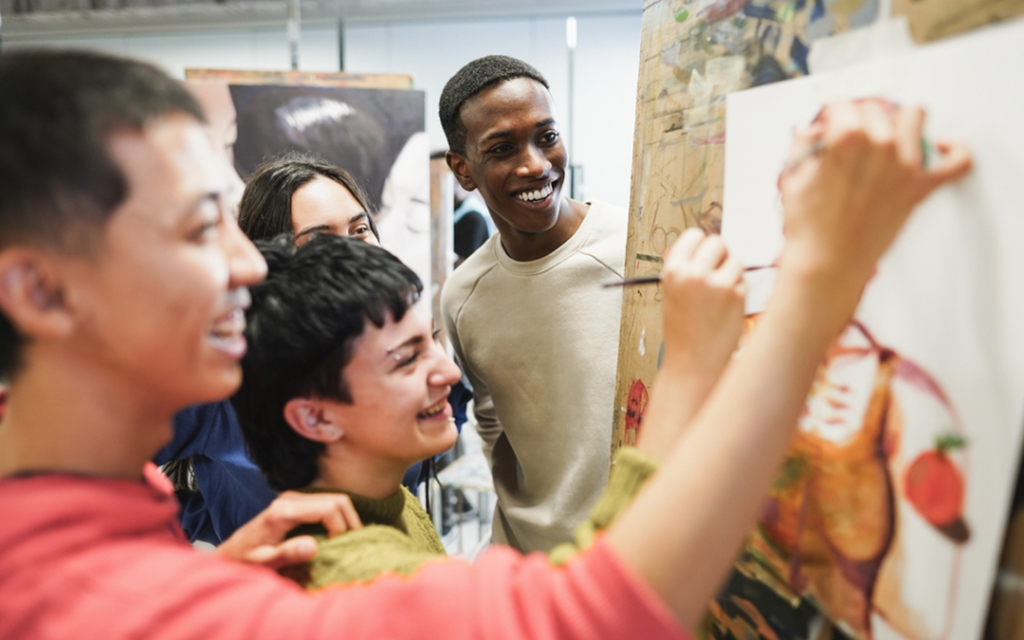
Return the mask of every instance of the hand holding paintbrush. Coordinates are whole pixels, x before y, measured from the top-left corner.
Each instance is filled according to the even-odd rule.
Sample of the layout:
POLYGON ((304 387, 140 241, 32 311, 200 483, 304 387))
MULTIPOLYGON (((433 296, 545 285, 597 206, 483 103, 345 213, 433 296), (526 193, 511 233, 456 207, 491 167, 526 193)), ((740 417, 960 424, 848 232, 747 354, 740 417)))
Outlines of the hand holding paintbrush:
MULTIPOLYGON (((783 182, 809 161, 819 157, 826 150, 827 142, 825 136, 826 123, 830 112, 827 107, 821 110, 809 126, 795 134, 794 144, 779 176, 779 190, 783 193, 783 182)), ((901 111, 899 105, 881 98, 863 98, 851 104, 870 105, 875 121, 869 129, 876 135, 884 119, 890 118, 897 128, 921 127, 919 118, 923 118, 923 113, 918 110, 901 111)), ((947 143, 931 144, 923 137, 919 137, 917 148, 906 146, 898 152, 910 159, 924 169, 929 169, 943 158, 943 151, 949 147, 947 143)), ((661 275, 657 274, 607 283, 601 286, 605 288, 661 283, 661 275)), ((777 264, 747 267, 745 272, 777 267, 777 264)), ((843 106, 833 107, 832 112, 840 111, 839 119, 846 117, 843 106)), ((951 162, 942 164, 958 165, 963 161, 958 155, 951 162)), ((936 175, 944 176, 941 172, 936 175)))

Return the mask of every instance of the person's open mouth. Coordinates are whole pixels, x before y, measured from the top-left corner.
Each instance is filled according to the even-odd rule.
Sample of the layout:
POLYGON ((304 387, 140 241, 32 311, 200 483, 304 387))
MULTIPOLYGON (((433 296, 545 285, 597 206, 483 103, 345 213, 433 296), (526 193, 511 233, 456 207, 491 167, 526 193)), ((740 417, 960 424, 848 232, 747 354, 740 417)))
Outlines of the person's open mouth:
POLYGON ((417 414, 417 419, 422 421, 449 420, 452 416, 451 408, 446 397, 441 399, 438 403, 417 414))
POLYGON ((208 334, 208 341, 215 349, 235 359, 240 359, 246 354, 247 344, 243 334, 246 327, 244 308, 235 308, 217 320, 208 334))
POLYGON ((553 200, 554 186, 556 181, 552 181, 543 186, 538 188, 520 191, 513 194, 513 198, 533 208, 544 208, 553 200))

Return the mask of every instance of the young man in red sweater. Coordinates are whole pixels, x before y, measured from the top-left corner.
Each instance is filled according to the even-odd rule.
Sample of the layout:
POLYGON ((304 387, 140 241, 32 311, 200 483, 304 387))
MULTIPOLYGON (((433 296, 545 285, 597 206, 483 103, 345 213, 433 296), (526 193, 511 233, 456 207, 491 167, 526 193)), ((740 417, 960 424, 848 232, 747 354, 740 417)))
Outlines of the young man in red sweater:
MULTIPOLYGON (((911 108, 891 115, 871 105, 835 105, 821 124, 797 135, 796 153, 822 148, 787 174, 782 183, 788 239, 774 298, 740 360, 731 365, 696 415, 671 395, 687 384, 688 358, 706 348, 729 353, 739 330, 719 332, 722 344, 686 344, 701 324, 737 326, 743 309, 737 269, 720 240, 688 231, 666 257, 664 272, 666 354, 648 406, 647 424, 687 424, 680 439, 644 444, 667 452, 665 466, 594 546, 559 569, 543 558, 495 548, 473 566, 455 561, 429 564, 408 580, 385 576, 367 586, 307 594, 269 570, 196 554, 185 543, 174 516, 178 503, 147 461, 170 437, 170 417, 183 406, 227 397, 239 384, 247 287, 264 276, 265 264, 218 202, 226 186, 194 102, 179 85, 149 65, 85 53, 9 53, 0 57, 0 376, 10 376, 8 413, 0 430, 0 638, 102 637, 107 638, 419 638, 423 631, 456 638, 676 638, 695 625, 725 572, 765 493, 826 346, 850 315, 878 259, 918 201, 970 167, 966 149, 948 146, 940 167, 922 170, 919 143, 923 113, 911 108), (695 291, 703 297, 701 306, 681 303, 695 291)), ((243 532, 221 555, 257 560, 301 514, 293 509, 243 532)), ((317 516, 337 524, 345 508, 319 506, 317 516)))

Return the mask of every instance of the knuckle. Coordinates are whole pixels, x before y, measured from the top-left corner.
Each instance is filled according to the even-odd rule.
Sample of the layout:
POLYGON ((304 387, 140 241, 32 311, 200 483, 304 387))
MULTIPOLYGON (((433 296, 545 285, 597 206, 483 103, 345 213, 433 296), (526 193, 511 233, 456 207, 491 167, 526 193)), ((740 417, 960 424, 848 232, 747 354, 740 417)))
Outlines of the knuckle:
POLYGON ((867 132, 860 128, 847 127, 840 130, 836 136, 834 145, 837 149, 850 151, 854 151, 866 148, 869 143, 869 138, 867 132))
POLYGON ((277 514, 279 518, 286 520, 290 520, 295 518, 297 513, 294 506, 288 504, 284 504, 279 510, 277 514))
POLYGON ((893 137, 889 136, 878 142, 878 147, 879 151, 885 159, 890 160, 895 159, 899 157, 899 146, 897 140, 893 137))
POLYGON ((698 227, 688 227, 683 233, 681 237, 686 237, 700 239, 698 238, 703 238, 707 235, 703 230, 698 227))

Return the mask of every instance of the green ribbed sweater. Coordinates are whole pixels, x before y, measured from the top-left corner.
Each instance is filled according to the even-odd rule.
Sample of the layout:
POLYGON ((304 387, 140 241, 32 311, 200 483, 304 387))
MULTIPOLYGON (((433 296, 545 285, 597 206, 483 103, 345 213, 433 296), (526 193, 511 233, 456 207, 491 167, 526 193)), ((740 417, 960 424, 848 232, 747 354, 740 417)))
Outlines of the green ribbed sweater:
MULTIPOLYGON (((299 527, 291 535, 311 534, 316 538, 319 546, 316 555, 310 562, 282 572, 312 591, 329 585, 370 581, 379 575, 390 572, 408 576, 425 563, 447 555, 428 515, 414 496, 403 486, 400 491, 384 499, 374 499, 349 493, 364 527, 329 539, 321 526, 299 527)), ((623 447, 614 457, 606 489, 586 520, 576 528, 574 540, 555 547, 548 555, 552 563, 560 565, 580 551, 590 546, 598 532, 608 527, 657 468, 656 460, 630 447, 623 447)), ((312 493, 330 490, 309 488, 301 491, 312 493)))

